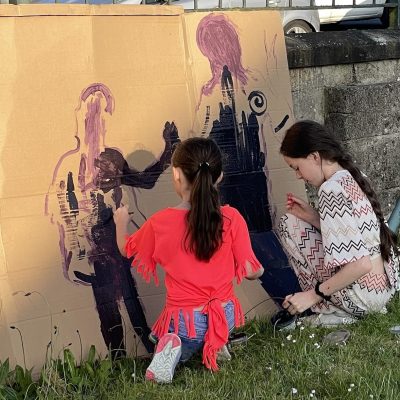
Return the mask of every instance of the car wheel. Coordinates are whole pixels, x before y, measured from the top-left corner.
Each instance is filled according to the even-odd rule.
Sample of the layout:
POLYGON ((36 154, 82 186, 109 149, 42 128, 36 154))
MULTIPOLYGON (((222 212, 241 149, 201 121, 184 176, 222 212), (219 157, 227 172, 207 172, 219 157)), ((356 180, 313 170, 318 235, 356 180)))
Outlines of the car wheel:
POLYGON ((302 20, 295 20, 290 22, 284 26, 284 32, 286 35, 290 34, 299 33, 307 33, 312 32, 312 29, 310 25, 306 22, 302 20))

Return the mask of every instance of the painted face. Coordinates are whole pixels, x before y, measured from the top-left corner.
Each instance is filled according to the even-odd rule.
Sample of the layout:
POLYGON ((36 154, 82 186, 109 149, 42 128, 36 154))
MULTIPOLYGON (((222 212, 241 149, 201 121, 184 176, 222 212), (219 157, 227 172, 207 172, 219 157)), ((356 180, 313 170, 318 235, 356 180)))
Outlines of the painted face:
POLYGON ((324 175, 322 170, 321 159, 317 153, 313 153, 304 158, 293 158, 285 156, 284 157, 285 162, 294 170, 298 179, 301 179, 310 184, 314 186, 319 187, 324 181, 324 175))

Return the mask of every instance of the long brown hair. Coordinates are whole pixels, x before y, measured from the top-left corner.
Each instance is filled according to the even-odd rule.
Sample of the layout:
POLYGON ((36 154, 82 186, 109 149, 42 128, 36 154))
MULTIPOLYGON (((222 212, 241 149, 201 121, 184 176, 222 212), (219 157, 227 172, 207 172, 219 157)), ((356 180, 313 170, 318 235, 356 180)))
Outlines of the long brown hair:
POLYGON ((389 261, 392 249, 396 252, 395 236, 386 225, 381 207, 375 192, 369 182, 364 176, 354 162, 350 154, 345 151, 339 141, 323 126, 314 121, 304 120, 296 123, 287 130, 280 149, 281 154, 293 158, 305 158, 310 154, 314 152, 318 152, 321 158, 328 161, 334 161, 349 172, 368 198, 380 224, 380 248, 382 257, 385 261, 389 261))
POLYGON ((220 200, 218 192, 215 185, 222 172, 222 157, 220 149, 213 140, 204 138, 190 138, 180 143, 174 152, 172 160, 172 166, 180 168, 191 186, 190 202, 191 207, 187 215, 187 228, 185 240, 185 244, 188 250, 194 253, 197 259, 203 261, 208 261, 219 248, 222 242, 223 219, 220 207, 220 200))

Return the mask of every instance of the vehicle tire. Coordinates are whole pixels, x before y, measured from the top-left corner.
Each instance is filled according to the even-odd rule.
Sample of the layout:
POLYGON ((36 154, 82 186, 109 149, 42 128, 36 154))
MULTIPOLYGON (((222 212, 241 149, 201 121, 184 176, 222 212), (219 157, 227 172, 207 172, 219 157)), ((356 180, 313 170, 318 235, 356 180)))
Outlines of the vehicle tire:
POLYGON ((310 25, 306 22, 302 20, 295 20, 290 22, 284 26, 284 32, 286 35, 290 34, 299 33, 307 33, 312 32, 312 29, 310 25))

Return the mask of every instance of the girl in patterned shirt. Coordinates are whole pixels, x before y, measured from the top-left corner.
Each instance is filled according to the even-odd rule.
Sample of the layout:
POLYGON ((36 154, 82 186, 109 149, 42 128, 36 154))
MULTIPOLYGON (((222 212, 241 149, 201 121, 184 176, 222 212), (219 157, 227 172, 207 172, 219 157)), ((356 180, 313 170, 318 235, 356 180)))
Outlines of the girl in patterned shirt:
POLYGON ((263 268, 252 251, 246 222, 234 207, 221 206, 216 186, 222 178, 222 154, 213 140, 202 138, 190 138, 177 145, 172 158, 173 184, 182 201, 178 206, 164 209, 151 216, 137 232, 127 238, 127 228, 130 217, 126 207, 119 208, 114 214, 118 246, 122 254, 129 258, 133 257, 132 265, 148 282, 152 276, 157 285, 156 264, 161 265, 165 272, 166 302, 163 310, 152 329, 152 335, 159 339, 153 359, 146 373, 146 379, 162 383, 171 382, 177 361, 187 361, 196 351, 203 350, 203 362, 210 370, 218 370, 217 359, 219 355, 230 357, 225 347, 230 330, 243 324, 244 317, 240 303, 233 290, 234 277, 239 284, 243 278, 256 279, 262 275, 263 268))
POLYGON ((314 325, 334 326, 343 323, 350 323, 370 312, 386 312, 385 306, 395 291, 398 278, 398 265, 394 258, 395 244, 393 235, 386 225, 382 211, 376 195, 370 184, 337 140, 321 125, 312 121, 299 121, 288 129, 281 145, 280 151, 288 165, 295 171, 298 178, 318 188, 318 212, 307 203, 291 194, 287 195, 287 213, 280 219, 280 235, 290 261, 303 291, 286 296, 283 306, 292 314, 299 314, 310 308, 316 314, 305 318, 314 325))

